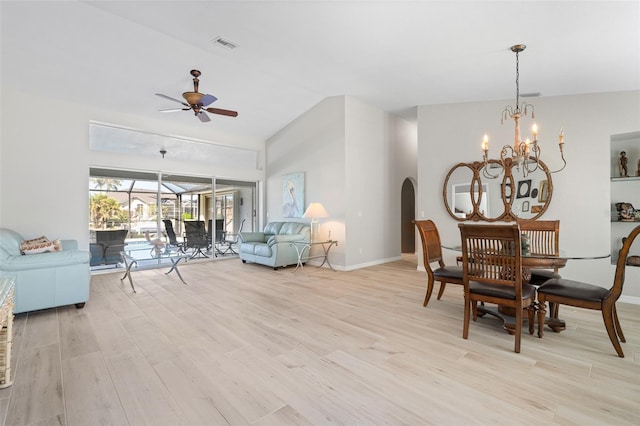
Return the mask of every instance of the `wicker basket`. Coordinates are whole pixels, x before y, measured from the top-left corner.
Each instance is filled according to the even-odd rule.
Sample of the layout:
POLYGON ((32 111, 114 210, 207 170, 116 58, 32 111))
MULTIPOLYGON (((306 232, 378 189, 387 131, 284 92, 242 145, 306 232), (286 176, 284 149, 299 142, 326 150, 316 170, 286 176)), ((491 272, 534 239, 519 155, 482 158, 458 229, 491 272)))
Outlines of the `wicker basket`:
POLYGON ((14 305, 14 291, 15 281, 13 277, 9 276, 0 278, 0 371, 0 388, 10 387, 12 383, 11 376, 11 357, 13 334, 12 326, 14 317, 13 313, 14 305))

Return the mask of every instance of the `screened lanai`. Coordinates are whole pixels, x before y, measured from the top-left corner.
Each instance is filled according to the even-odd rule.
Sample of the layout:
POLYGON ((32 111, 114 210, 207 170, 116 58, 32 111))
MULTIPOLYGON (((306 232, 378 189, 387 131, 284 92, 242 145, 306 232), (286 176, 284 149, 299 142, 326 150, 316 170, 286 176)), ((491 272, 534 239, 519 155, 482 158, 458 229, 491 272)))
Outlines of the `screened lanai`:
MULTIPOLYGON (((174 175, 158 172, 91 168, 89 181, 90 211, 90 245, 92 253, 92 270, 123 267, 117 247, 106 254, 103 240, 126 249, 146 249, 150 239, 160 239, 169 243, 171 235, 167 230, 168 224, 174 233, 178 243, 184 243, 186 222, 200 221, 205 226, 208 240, 212 242, 221 241, 236 234, 241 223, 246 231, 253 229, 254 206, 256 182, 251 182, 217 179, 205 176, 174 175)), ((215 247, 213 243, 205 254, 210 258, 216 258, 215 247)))

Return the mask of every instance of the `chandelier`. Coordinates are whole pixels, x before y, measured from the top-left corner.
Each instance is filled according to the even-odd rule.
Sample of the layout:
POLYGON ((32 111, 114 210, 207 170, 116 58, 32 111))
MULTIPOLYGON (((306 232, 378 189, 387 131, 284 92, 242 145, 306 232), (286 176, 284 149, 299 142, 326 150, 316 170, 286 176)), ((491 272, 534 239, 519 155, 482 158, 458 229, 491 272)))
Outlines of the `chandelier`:
MULTIPOLYGON (((516 54, 516 99, 515 108, 509 105, 502 111, 501 118, 501 124, 504 124, 505 119, 510 118, 514 120, 515 126, 515 134, 513 146, 509 145, 504 145, 500 152, 500 162, 504 171, 507 164, 514 164, 518 170, 522 169, 523 177, 535 171, 539 168, 541 148, 538 144, 538 127, 535 121, 535 117, 534 106, 525 102, 520 102, 519 75, 519 53, 525 50, 526 46, 523 44, 516 44, 509 49, 516 54), (528 138, 523 141, 520 134, 520 119, 528 114, 530 110, 534 122, 531 128, 532 140, 528 138)), ((488 172, 489 159, 488 154, 489 140, 488 135, 485 134, 482 142, 483 158, 484 162, 483 175, 489 178, 497 178, 500 174, 492 175, 488 172)), ((550 172, 555 173, 561 171, 566 167, 566 161, 563 154, 564 136, 563 131, 561 128, 558 143, 563 166, 560 169, 550 172)))

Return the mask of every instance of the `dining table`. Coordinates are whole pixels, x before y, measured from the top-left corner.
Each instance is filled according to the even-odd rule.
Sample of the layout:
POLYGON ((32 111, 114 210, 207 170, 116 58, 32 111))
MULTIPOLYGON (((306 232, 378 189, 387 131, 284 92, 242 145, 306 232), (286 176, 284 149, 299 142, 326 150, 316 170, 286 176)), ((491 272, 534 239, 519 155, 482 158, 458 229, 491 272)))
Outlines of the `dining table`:
MULTIPOLYGON (((569 260, 594 260, 612 257, 610 253, 606 253, 588 254, 575 252, 569 253, 561 248, 558 255, 546 254, 522 253, 522 274, 523 283, 528 283, 531 277, 531 269, 547 269, 564 268, 569 260)), ((513 308, 499 305, 494 307, 482 305, 477 308, 478 316, 482 316, 488 314, 502 320, 504 329, 510 334, 515 334, 515 322, 516 318, 513 308)), ((566 328, 566 324, 564 320, 547 316, 544 323, 555 332, 560 332, 566 328)), ((448 250, 462 253, 462 247, 459 242, 451 244, 443 244, 442 248, 448 250)), ((523 315, 523 320, 528 321, 527 315, 523 315)), ((461 262, 461 257, 458 253, 457 258, 461 262)))

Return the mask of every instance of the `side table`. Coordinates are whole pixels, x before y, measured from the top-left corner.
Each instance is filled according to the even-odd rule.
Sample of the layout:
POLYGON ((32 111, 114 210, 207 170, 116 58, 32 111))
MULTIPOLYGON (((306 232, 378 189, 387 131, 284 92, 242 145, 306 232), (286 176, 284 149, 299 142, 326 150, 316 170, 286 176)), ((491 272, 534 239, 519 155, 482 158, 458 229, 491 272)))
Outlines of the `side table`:
POLYGON ((334 245, 337 246, 338 242, 335 240, 326 240, 322 241, 310 241, 312 242, 299 241, 291 242, 296 249, 298 257, 297 264, 294 273, 299 268, 303 268, 303 261, 305 262, 311 259, 323 259, 322 263, 317 267, 322 267, 326 263, 335 273, 335 270, 332 266, 328 258, 329 251, 334 245), (310 254, 311 248, 317 245, 321 246, 323 250, 323 254, 312 256, 310 254), (304 256, 305 251, 307 251, 307 257, 304 256))

